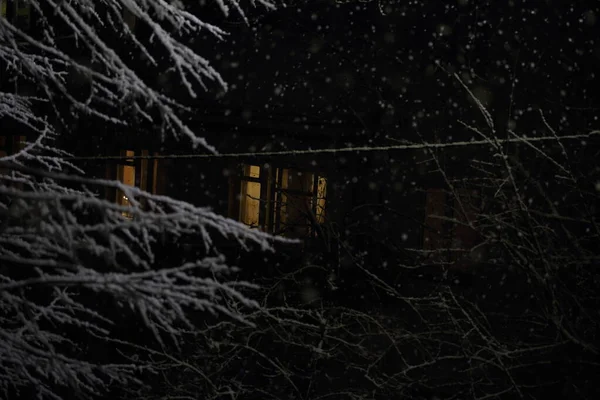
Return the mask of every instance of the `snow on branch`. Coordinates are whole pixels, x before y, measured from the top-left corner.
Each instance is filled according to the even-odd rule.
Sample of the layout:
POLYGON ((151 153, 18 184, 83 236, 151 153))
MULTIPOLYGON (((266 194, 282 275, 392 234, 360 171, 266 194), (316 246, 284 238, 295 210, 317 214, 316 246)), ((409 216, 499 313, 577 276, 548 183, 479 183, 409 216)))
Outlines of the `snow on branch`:
MULTIPOLYGON (((206 89, 206 81, 214 82, 219 87, 226 90, 226 84, 207 59, 198 54, 184 39, 196 37, 200 32, 206 32, 218 40, 226 38, 226 32, 214 25, 203 21, 186 9, 182 2, 162 0, 84 0, 73 2, 46 0, 31 0, 29 3, 38 20, 35 33, 23 30, 5 18, 0 19, 0 61, 20 78, 35 81, 42 98, 51 102, 63 97, 76 111, 103 119, 110 123, 128 125, 128 119, 123 110, 128 109, 140 118, 163 127, 163 132, 179 137, 188 137, 195 146, 200 145, 211 152, 216 151, 205 139, 197 135, 183 120, 179 112, 185 108, 181 103, 163 93, 129 61, 127 54, 139 53, 160 73, 174 70, 180 82, 190 98, 197 97, 197 88, 206 89), (137 24, 144 24, 151 33, 143 37, 127 23, 126 14, 135 18, 137 24), (123 39, 131 41, 131 47, 122 55, 111 43, 123 39), (72 82, 77 79, 84 80, 89 87, 82 96, 81 89, 73 89, 72 82), (159 44, 168 59, 157 62, 155 44, 159 44), (89 54, 83 59, 75 54, 89 54)), ((230 5, 243 17, 244 13, 239 0, 216 1, 226 15, 230 5)), ((257 2, 267 8, 273 8, 273 3, 263 0, 257 2)))
MULTIPOLYGON (((207 313, 253 326, 244 313, 260 308, 247 292, 257 289, 254 285, 225 278, 237 269, 231 266, 215 242, 216 235, 235 241, 243 248, 271 251, 275 240, 267 234, 217 215, 210 210, 162 196, 156 196, 118 182, 92 179, 73 173, 59 153, 48 153, 45 139, 28 144, 17 154, 0 159, 0 319, 0 392, 7 394, 33 386, 40 398, 61 398, 61 388, 67 387, 87 395, 103 393, 111 384, 133 384, 144 363, 118 364, 94 362, 80 356, 86 352, 73 332, 96 341, 105 342, 111 339, 122 315, 132 311, 152 334, 158 344, 166 346, 165 338, 178 345, 183 326, 189 328, 197 324, 191 316, 195 313, 207 313), (122 190, 131 200, 131 206, 122 206, 101 198, 95 193, 106 187, 122 190), (190 257, 182 254, 180 240, 204 250, 190 257), (111 302, 114 306, 99 306, 98 302, 111 302)), ((48 132, 39 137, 48 138, 48 132)))
MULTIPOLYGON (((141 372, 157 372, 156 365, 148 363, 145 350, 136 358, 113 357, 112 340, 119 340, 127 349, 180 346, 182 332, 212 315, 243 326, 254 326, 246 314, 261 308, 250 296, 257 286, 236 280, 227 250, 219 243, 232 240, 238 249, 272 251, 277 238, 218 215, 209 209, 154 194, 114 181, 89 178, 67 160, 71 155, 56 147, 58 125, 68 130, 74 117, 91 117, 109 126, 130 126, 133 115, 159 129, 177 138, 188 137, 192 143, 214 152, 213 148, 184 122, 181 115, 185 103, 162 92, 151 78, 157 74, 173 71, 186 96, 191 100, 211 82, 222 90, 227 88, 219 73, 187 41, 205 32, 217 40, 226 40, 227 33, 187 10, 183 2, 167 0, 85 0, 77 1, 33 0, 26 2, 35 15, 35 29, 24 28, 11 18, 0 18, 0 64, 10 78, 0 93, 0 118, 11 126, 13 137, 24 141, 15 144, 13 153, 0 156, 0 398, 17 396, 56 400, 72 394, 87 397, 103 394, 112 387, 138 385, 141 372), (129 200, 129 206, 118 205, 99 195, 106 190, 120 190, 129 200), (140 54, 154 74, 139 69, 139 60, 131 60, 131 54, 140 54), (135 29, 130 18, 147 29, 135 29), (127 41, 127 46, 115 46, 115 41, 127 41), (136 337, 151 333, 144 341, 136 337)), ((217 0, 224 14, 231 7, 243 16, 241 3, 236 0, 217 0)), ((271 8, 272 3, 262 0, 255 3, 271 8)))

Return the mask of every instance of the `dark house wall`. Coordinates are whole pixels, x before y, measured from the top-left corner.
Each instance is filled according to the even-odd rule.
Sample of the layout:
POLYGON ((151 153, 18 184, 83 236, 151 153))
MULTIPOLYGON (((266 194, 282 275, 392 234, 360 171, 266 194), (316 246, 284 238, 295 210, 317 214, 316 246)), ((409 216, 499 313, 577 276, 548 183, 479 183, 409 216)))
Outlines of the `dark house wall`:
MULTIPOLYGON (((467 104, 466 95, 458 85, 453 85, 449 72, 435 67, 436 58, 461 65, 473 62, 491 82, 472 82, 473 92, 486 100, 496 119, 503 120, 500 101, 511 87, 499 83, 510 77, 489 57, 492 49, 500 49, 510 60, 514 54, 499 37, 493 36, 488 48, 464 49, 460 44, 464 26, 458 23, 452 25, 453 35, 431 38, 445 18, 469 21, 468 13, 459 5, 441 19, 407 18, 416 10, 393 6, 383 14, 375 2, 346 4, 324 1, 298 7, 288 7, 253 18, 251 25, 223 22, 231 34, 231 40, 222 42, 206 37, 193 43, 199 52, 207 55, 229 85, 227 93, 213 85, 198 99, 192 100, 175 90, 175 77, 167 73, 168 59, 154 69, 148 67, 143 58, 129 54, 129 43, 116 46, 130 64, 147 80, 192 108, 193 112, 185 115, 191 127, 223 153, 339 148, 360 145, 394 145, 400 140, 425 141, 469 140, 475 135, 458 125, 455 119, 479 114, 468 107, 454 107, 452 102, 467 104)), ((350 153, 317 153, 300 157, 291 155, 250 157, 160 159, 155 186, 146 188, 200 205, 207 205, 224 215, 232 215, 232 200, 236 189, 230 179, 238 173, 240 164, 272 164, 280 167, 315 170, 327 178, 327 220, 336 236, 357 248, 369 249, 383 260, 389 254, 411 254, 401 249, 423 247, 427 189, 447 189, 446 183, 432 159, 435 155, 449 178, 466 177, 470 159, 490 156, 488 148, 471 146, 461 149, 427 150, 403 150, 350 153)), ((130 126, 112 126, 89 117, 80 117, 67 126, 58 125, 63 146, 77 156, 117 156, 126 150, 162 155, 201 154, 203 150, 192 150, 188 143, 159 135, 155 127, 132 118, 130 126)), ((83 164, 90 175, 116 179, 119 161, 94 160, 83 164)), ((135 159, 137 184, 152 174, 153 163, 135 159)), ((73 73, 72 91, 85 95, 85 78, 73 73)), ((82 60, 89 56, 69 38, 63 44, 82 60)), ((134 27, 142 40, 148 39, 147 29, 140 23, 134 27)), ((119 44, 120 38, 104 31, 110 44, 119 44)), ((10 131, 10 122, 5 118, 0 121, 3 131, 10 131)), ((539 93, 522 92, 525 99, 535 99, 539 93)), ((207 17, 219 22, 217 14, 208 13, 207 17)), ((35 34, 35 14, 30 25, 35 34)), ((109 199, 116 193, 105 193, 109 199)))

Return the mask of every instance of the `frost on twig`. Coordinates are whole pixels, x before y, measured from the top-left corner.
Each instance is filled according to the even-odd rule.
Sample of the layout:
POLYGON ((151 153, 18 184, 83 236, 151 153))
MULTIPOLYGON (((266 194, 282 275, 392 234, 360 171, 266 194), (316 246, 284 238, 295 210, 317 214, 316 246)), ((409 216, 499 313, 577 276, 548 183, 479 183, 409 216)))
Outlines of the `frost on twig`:
MULTIPOLYGON (((481 123, 460 123, 479 143, 477 151, 470 153, 444 153, 434 148, 427 148, 428 161, 443 183, 440 190, 450 211, 430 217, 440 220, 444 235, 434 250, 410 249, 416 256, 416 268, 435 259, 435 264, 457 279, 453 283, 460 288, 446 292, 442 305, 453 324, 447 329, 462 337, 460 353, 468 359, 471 366, 478 364, 485 373, 465 384, 470 397, 495 398, 507 395, 524 398, 546 386, 554 385, 557 377, 548 369, 541 373, 529 372, 546 365, 565 362, 574 375, 590 374, 599 367, 594 361, 598 354, 597 338, 600 331, 597 296, 599 219, 595 204, 600 200, 594 143, 597 130, 577 132, 555 129, 543 111, 529 108, 537 123, 522 124, 520 133, 514 126, 501 132, 495 123, 493 112, 484 106, 461 80, 455 75, 481 123), (469 231, 479 239, 468 248, 461 247, 461 236, 455 233, 458 228, 469 231), (576 140, 569 140, 574 133, 582 136, 576 140)), ((569 389, 579 391, 584 378, 569 389)))
MULTIPOLYGON (((23 114, 23 119, 39 132, 37 140, 23 144, 22 151, 0 158, 0 391, 2 398, 31 387, 40 398, 60 398, 64 387, 88 395, 104 392, 109 385, 127 385, 136 383, 136 373, 147 364, 102 362, 87 353, 84 343, 90 341, 100 346, 122 330, 123 315, 132 315, 128 322, 133 330, 138 319, 144 330, 151 332, 155 343, 179 345, 182 329, 196 325, 195 315, 213 314, 243 324, 253 325, 244 314, 259 307, 248 295, 256 286, 226 278, 236 269, 226 262, 226 255, 219 250, 217 236, 235 242, 242 248, 269 251, 273 249, 273 237, 220 216, 209 210, 163 196, 156 196, 118 182, 86 178, 61 158, 64 154, 50 145, 54 135, 51 127, 31 114, 27 100, 17 96, 1 95, 0 111, 7 104, 23 114), (130 198, 131 206, 125 207, 101 198, 96 194, 106 187, 119 188, 130 198), (200 250, 191 255, 181 254, 183 241, 200 250)), ((130 333, 125 333, 125 339, 135 342, 130 333)))
MULTIPOLYGON (((198 91, 207 89, 207 82, 212 82, 225 91, 228 86, 206 58, 197 53, 186 40, 205 32, 219 41, 226 37, 226 32, 214 25, 203 21, 185 8, 183 2, 164 0, 83 0, 72 2, 48 0, 30 0, 29 5, 37 15, 36 33, 22 30, 5 18, 0 18, 0 61, 23 82, 28 81, 35 82, 39 97, 51 103, 63 120, 74 112, 94 117, 111 124, 129 125, 125 110, 148 123, 177 138, 186 136, 194 146, 199 145, 214 153, 214 148, 185 122, 180 112, 185 109, 183 103, 162 92, 151 77, 172 71, 189 98, 196 98, 198 91), (141 54, 152 74, 146 74, 135 66, 140 60, 131 60, 129 54, 141 54), (135 18, 136 24, 145 26, 149 33, 142 35, 127 23, 129 17, 135 18), (76 81, 82 81, 85 90, 73 87, 76 81), (58 101, 66 101, 68 112, 58 105, 58 101), (126 41, 126 46, 115 46, 115 41, 126 41), (164 59, 156 56, 165 53, 164 59), (80 54, 88 54, 82 60, 80 54)), ((239 0, 216 0, 217 4, 226 15, 232 6, 243 18, 244 14, 239 0)), ((271 9, 274 4, 266 0, 254 2, 271 9)))
MULTIPOLYGON (((426 162, 444 197, 442 212, 433 216, 443 221, 444 236, 432 248, 392 247, 394 236, 382 237, 375 245, 388 245, 393 250, 379 257, 371 247, 364 251, 352 245, 364 240, 364 232, 352 243, 353 225, 330 228, 338 249, 336 274, 341 275, 329 293, 326 284, 334 269, 320 258, 288 270, 283 267, 263 278, 265 307, 250 316, 256 327, 235 329, 229 320, 189 334, 198 337, 182 361, 162 355, 170 383, 163 391, 146 394, 148 399, 168 396, 186 398, 201 392, 204 398, 218 399, 225 394, 242 398, 474 398, 478 399, 535 398, 562 390, 565 397, 580 397, 597 390, 592 377, 599 373, 597 337, 600 330, 598 286, 598 253, 599 225, 597 207, 600 198, 598 169, 594 163, 598 131, 554 129, 548 113, 534 112, 537 122, 502 132, 495 113, 474 98, 473 90, 464 92, 480 121, 461 124, 477 140, 453 142, 458 146, 434 146, 426 142, 417 149, 430 157, 426 162), (206 366, 199 375, 198 366, 206 366)), ((375 209, 402 212, 398 203, 375 209)), ((360 209, 380 205, 365 204, 352 210, 356 215, 360 209)), ((368 227, 377 226, 369 215, 368 227)))
MULTIPOLYGON (((210 63, 187 42, 203 33, 218 40, 226 39, 226 31, 202 20, 182 2, 167 0, 89 0, 73 1, 33 0, 26 2, 35 17, 35 29, 23 29, 18 20, 0 17, 0 64, 9 77, 0 93, 0 117, 12 136, 26 142, 16 144, 14 153, 0 156, 0 398, 17 396, 59 399, 70 393, 86 397, 103 394, 108 389, 137 383, 141 371, 157 372, 144 356, 117 358, 111 343, 116 340, 130 350, 157 347, 181 346, 182 328, 189 328, 208 315, 252 326, 245 313, 259 307, 249 296, 256 286, 235 280, 232 274, 236 270, 219 244, 230 240, 243 249, 273 250, 273 238, 217 215, 209 209, 149 193, 118 182, 88 178, 64 157, 69 155, 57 147, 58 131, 71 129, 73 118, 89 118, 109 126, 128 126, 143 121, 153 128, 147 132, 190 138, 191 143, 214 153, 214 149, 184 121, 185 99, 194 99, 211 84, 226 90, 226 84, 210 63), (152 78, 164 73, 171 74, 183 90, 177 99, 164 92, 152 78), (100 197, 105 188, 118 189, 131 200, 127 208, 100 197)), ((224 15, 232 8, 244 17, 239 0, 216 0, 224 15)), ((272 3, 261 0, 252 2, 271 8, 272 3)))

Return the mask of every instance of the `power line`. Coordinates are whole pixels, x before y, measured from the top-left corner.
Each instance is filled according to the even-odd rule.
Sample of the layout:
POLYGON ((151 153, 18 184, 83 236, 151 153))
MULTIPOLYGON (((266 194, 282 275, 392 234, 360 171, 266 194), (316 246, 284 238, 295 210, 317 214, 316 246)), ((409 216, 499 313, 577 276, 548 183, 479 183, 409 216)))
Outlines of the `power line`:
POLYGON ((331 154, 355 152, 368 152, 391 151, 413 150, 424 149, 438 149, 458 147, 505 144, 510 143, 532 143, 536 142, 570 140, 583 139, 591 137, 595 135, 600 135, 600 129, 586 134, 558 136, 528 137, 524 136, 520 137, 507 139, 463 141, 442 143, 416 143, 381 146, 365 146, 334 148, 271 151, 255 152, 222 153, 212 154, 166 154, 123 156, 79 156, 67 157, 64 159, 74 161, 97 160, 121 160, 144 159, 199 159, 222 158, 243 158, 254 157, 310 155, 311 154, 331 154))

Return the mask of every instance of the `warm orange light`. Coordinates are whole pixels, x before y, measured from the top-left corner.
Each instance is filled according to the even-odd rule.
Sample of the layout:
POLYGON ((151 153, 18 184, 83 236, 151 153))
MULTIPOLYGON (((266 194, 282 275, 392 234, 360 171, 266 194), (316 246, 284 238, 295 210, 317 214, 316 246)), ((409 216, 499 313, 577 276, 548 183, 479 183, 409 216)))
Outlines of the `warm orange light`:
POLYGON ((252 178, 259 178, 260 176, 260 167, 255 165, 248 165, 244 167, 244 176, 252 178))
POLYGON ((317 186, 317 192, 316 213, 316 217, 319 224, 323 223, 325 219, 325 204, 326 200, 327 180, 323 177, 317 177, 318 181, 317 186))
MULTIPOLYGON (((260 208, 261 186, 260 182, 246 181, 242 181, 241 185, 240 204, 240 221, 249 226, 254 227, 259 227, 260 208)), ((258 179, 260 176, 260 167, 255 165, 246 165, 244 168, 244 176, 250 178, 258 179)))
POLYGON ((123 166, 123 175, 121 181, 126 185, 131 186, 135 186, 135 167, 133 166, 123 166))
MULTIPOLYGON (((135 166, 129 165, 119 165, 117 168, 117 177, 120 182, 128 186, 135 186, 135 166)), ((124 206, 130 206, 130 199, 120 190, 118 190, 116 200, 117 204, 124 206)), ((127 157, 134 157, 136 152, 128 150, 123 153, 127 157)), ((131 218, 130 214, 126 212, 122 212, 123 216, 131 218)), ((128 161, 133 161, 133 159, 128 159, 128 161)))
POLYGON ((241 185, 240 214, 240 221, 247 225, 254 227, 259 226, 260 200, 261 184, 256 182, 243 181, 241 185))
POLYGON ((254 165, 244 165, 240 194, 240 203, 239 220, 249 226, 258 227, 262 225, 267 228, 273 228, 280 234, 291 237, 306 237, 311 233, 314 222, 321 224, 325 222, 325 209, 327 189, 327 180, 311 172, 285 168, 278 168, 273 171, 275 175, 261 176, 261 167, 254 165), (261 183, 264 179, 267 183, 267 193, 261 193, 261 183), (263 219, 261 215, 261 210, 267 212, 263 219), (277 186, 273 189, 273 184, 277 186))

